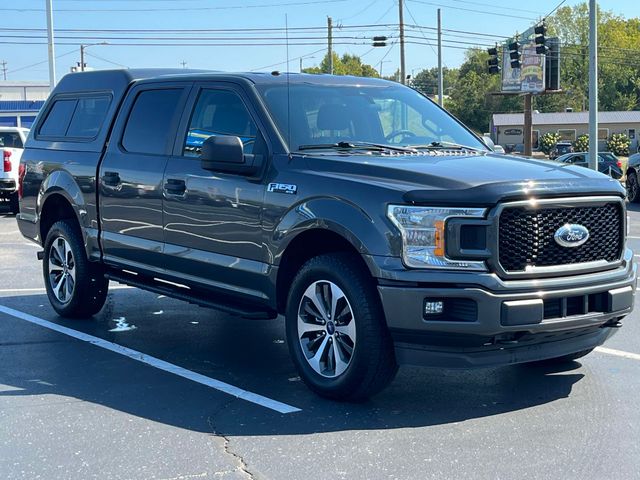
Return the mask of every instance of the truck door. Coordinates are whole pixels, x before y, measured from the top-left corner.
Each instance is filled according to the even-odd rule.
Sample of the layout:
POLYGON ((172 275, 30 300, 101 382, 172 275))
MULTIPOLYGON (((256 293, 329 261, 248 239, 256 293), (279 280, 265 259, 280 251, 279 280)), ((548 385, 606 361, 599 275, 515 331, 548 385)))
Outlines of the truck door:
POLYGON ((163 182, 164 194, 164 222, 166 267, 184 279, 201 283, 205 286, 242 291, 250 295, 259 294, 246 286, 260 290, 260 282, 265 280, 264 273, 266 268, 261 223, 261 214, 265 185, 261 180, 237 174, 209 171, 202 168, 199 156, 203 140, 214 135, 233 135, 241 138, 245 154, 263 155, 266 162, 268 148, 256 118, 255 112, 241 90, 230 84, 220 83, 195 84, 177 137, 173 155, 168 162, 163 182))
POLYGON ((99 169, 99 213, 101 224, 100 237, 105 263, 124 266, 130 269, 147 269, 154 271, 163 270, 162 257, 163 247, 162 180, 167 161, 175 140, 175 133, 192 84, 186 83, 170 83, 142 84, 133 88, 124 103, 115 125, 107 151, 99 169))

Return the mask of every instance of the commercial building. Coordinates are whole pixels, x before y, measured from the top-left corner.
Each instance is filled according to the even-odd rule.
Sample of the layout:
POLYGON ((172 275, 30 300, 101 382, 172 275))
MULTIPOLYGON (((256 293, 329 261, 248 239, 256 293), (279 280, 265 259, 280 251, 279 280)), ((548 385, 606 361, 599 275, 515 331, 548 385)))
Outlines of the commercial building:
MULTIPOLYGON (((542 113, 534 112, 533 117, 533 150, 539 150, 539 138, 546 133, 551 132, 560 134, 562 140, 574 142, 580 135, 589 133, 589 112, 574 112, 542 113)), ((631 140, 631 150, 636 151, 638 147, 638 136, 640 132, 640 111, 622 111, 618 112, 599 112, 599 149, 603 151, 606 147, 606 141, 609 136, 615 133, 622 133, 628 135, 631 140)), ((524 113, 511 113, 507 114, 493 114, 491 129, 492 140, 497 144, 507 147, 524 143, 524 113)))
POLYGON ((0 126, 19 126, 29 128, 50 93, 49 82, 12 81, 0 81, 0 126))

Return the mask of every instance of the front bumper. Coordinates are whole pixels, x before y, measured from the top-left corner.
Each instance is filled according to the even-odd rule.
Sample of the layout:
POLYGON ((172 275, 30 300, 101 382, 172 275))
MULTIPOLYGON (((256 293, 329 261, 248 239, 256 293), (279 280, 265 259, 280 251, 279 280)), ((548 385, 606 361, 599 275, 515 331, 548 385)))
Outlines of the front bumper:
POLYGON ((633 253, 627 250, 622 266, 613 270, 591 274, 540 280, 503 281, 491 274, 407 272, 406 276, 397 271, 383 270, 391 264, 388 259, 377 263, 381 269, 378 288, 388 326, 394 340, 398 363, 463 368, 512 364, 552 358, 590 349, 602 344, 620 326, 619 320, 633 310, 636 286, 636 267, 633 263, 633 253), (441 315, 429 316, 424 314, 426 299, 444 302, 444 311, 441 315))

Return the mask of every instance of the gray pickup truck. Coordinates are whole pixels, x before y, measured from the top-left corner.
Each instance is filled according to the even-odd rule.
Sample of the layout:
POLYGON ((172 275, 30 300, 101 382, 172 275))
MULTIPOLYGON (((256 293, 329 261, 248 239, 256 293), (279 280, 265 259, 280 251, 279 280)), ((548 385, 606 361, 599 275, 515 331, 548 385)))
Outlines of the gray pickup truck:
POLYGON ((32 128, 21 162, 19 227, 24 236, 42 245, 43 272, 49 300, 60 316, 86 318, 103 308, 110 279, 244 317, 273 318, 284 314, 290 355, 304 382, 317 393, 330 398, 354 401, 365 399, 387 386, 401 364, 462 368, 577 359, 610 337, 633 308, 637 274, 632 252, 625 246, 627 222, 624 190, 618 181, 584 168, 493 154, 477 136, 430 100, 410 88, 385 80, 335 76, 268 73, 235 74, 163 70, 96 71, 67 75, 54 90, 32 128))

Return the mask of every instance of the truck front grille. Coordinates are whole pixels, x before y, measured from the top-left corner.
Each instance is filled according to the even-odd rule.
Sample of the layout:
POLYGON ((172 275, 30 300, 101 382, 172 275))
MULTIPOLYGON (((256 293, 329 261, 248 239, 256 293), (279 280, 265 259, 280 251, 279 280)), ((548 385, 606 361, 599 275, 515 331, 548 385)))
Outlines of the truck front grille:
POLYGON ((599 261, 615 262, 621 259, 624 241, 624 212, 620 203, 610 203, 599 206, 582 206, 532 209, 522 206, 505 208, 499 216, 499 263, 506 272, 524 272, 529 267, 547 267, 568 265, 599 261), (561 247, 554 239, 555 232, 565 224, 579 224, 587 228, 590 234, 588 241, 583 245, 573 248, 561 247))

